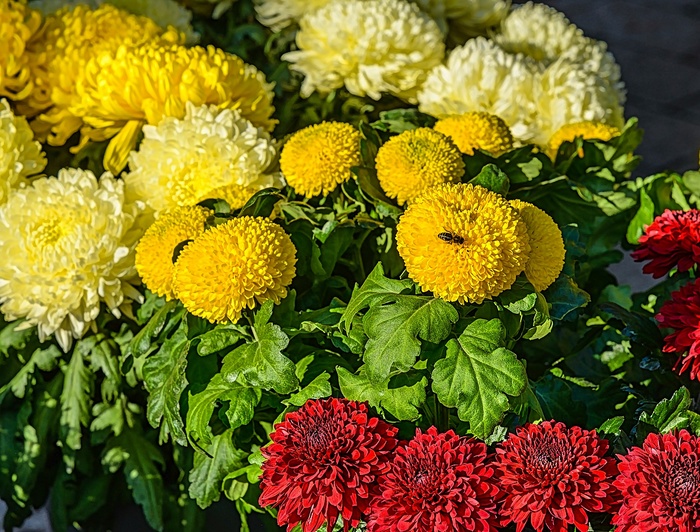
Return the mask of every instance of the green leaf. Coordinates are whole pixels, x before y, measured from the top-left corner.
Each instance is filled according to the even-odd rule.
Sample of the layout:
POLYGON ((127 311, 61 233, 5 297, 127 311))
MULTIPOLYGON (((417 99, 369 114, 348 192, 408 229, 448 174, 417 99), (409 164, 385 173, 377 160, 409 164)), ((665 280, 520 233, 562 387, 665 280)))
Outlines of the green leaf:
POLYGON ((19 321, 15 321, 8 324, 0 331, 0 353, 6 356, 10 354, 11 350, 19 352, 24 352, 26 347, 34 335, 36 331, 34 327, 18 328, 25 322, 19 321))
POLYGON ((395 133, 399 133, 421 127, 431 127, 436 123, 433 117, 424 114, 413 108, 407 109, 394 109, 380 112, 378 121, 372 123, 371 126, 377 130, 395 133))
POLYGON ((285 197, 277 188, 266 188, 255 193, 246 203, 241 209, 238 216, 269 217, 273 211, 278 202, 285 201, 285 197))
POLYGON ((683 174, 682 178, 682 182, 689 191, 694 195, 700 197, 700 171, 688 171, 683 174))
POLYGON ((24 398, 28 387, 35 383, 34 373, 37 368, 46 371, 52 370, 55 366, 56 362, 61 356, 60 350, 54 345, 50 345, 45 348, 37 348, 32 354, 30 358, 0 390, 0 404, 10 390, 17 398, 24 398))
POLYGON ((507 175, 499 168, 494 164, 487 164, 482 169, 478 175, 468 182, 473 185, 481 186, 503 196, 507 194, 509 190, 510 182, 507 175))
POLYGON ((173 441, 183 446, 187 444, 184 427, 180 413, 180 397, 188 383, 186 376, 187 362, 187 356, 189 349, 189 343, 186 332, 186 322, 182 321, 176 332, 164 342, 158 352, 148 357, 143 366, 143 375, 144 383, 149 394, 147 404, 147 417, 150 424, 155 428, 160 428, 159 444, 164 444, 171 436, 173 441))
POLYGON ((197 453, 194 457, 194 465, 189 474, 189 495, 196 500, 198 505, 203 509, 219 500, 223 487, 223 481, 229 472, 242 466, 247 456, 246 452, 234 448, 232 430, 228 430, 223 433, 213 437, 210 445, 206 448, 207 454, 197 453))
POLYGON ((289 344, 289 339, 279 326, 269 323, 273 305, 272 301, 267 301, 255 315, 253 329, 255 336, 255 340, 235 349, 223 359, 222 373, 224 380, 230 383, 237 381, 254 387, 258 387, 268 390, 272 389, 281 394, 288 394, 297 388, 299 384, 295 371, 296 367, 294 363, 281 352, 289 344))
POLYGON ((234 345, 244 337, 243 331, 236 325, 220 325, 198 337, 199 343, 197 346, 197 351, 200 356, 205 356, 222 351, 227 348, 234 345))
POLYGON ((560 275, 558 279, 546 290, 546 298, 551 306, 550 315, 554 320, 562 320, 574 311, 587 305, 590 301, 590 295, 579 287, 573 279, 566 275, 560 275))
POLYGON ((478 319, 468 325, 458 339, 449 341, 447 345, 447 354, 445 358, 436 362, 432 375, 433 379, 432 388, 443 405, 450 407, 457 407, 460 420, 469 422, 471 432, 479 438, 485 439, 502 419, 509 406, 508 396, 516 397, 524 390, 527 383, 527 376, 523 364, 519 361, 514 353, 502 347, 505 340, 505 326, 497 319, 488 320, 478 319))
POLYGON ((399 420, 413 421, 420 417, 419 407, 425 402, 426 394, 427 378, 425 377, 411 386, 403 386, 389 389, 390 378, 379 383, 373 382, 366 374, 364 367, 359 370, 356 376, 344 368, 338 366, 336 370, 341 391, 347 399, 358 401, 367 401, 373 407, 380 411, 385 410, 399 420))
POLYGON ((612 418, 607 419, 598 429, 599 434, 603 437, 607 437, 611 436, 618 435, 620 431, 625 420, 624 416, 617 416, 612 418))
POLYGON ((687 412, 691 405, 691 401, 690 394, 687 388, 681 386, 673 395, 670 399, 665 399, 658 403, 651 415, 646 412, 642 413, 639 419, 640 423, 645 423, 652 426, 661 433, 666 433, 683 428, 687 427, 689 419, 687 412))
POLYGON ((458 312, 451 304, 441 299, 425 296, 395 295, 387 304, 375 305, 368 310, 363 319, 364 330, 369 339, 366 344, 364 358, 370 378, 376 382, 384 381, 393 371, 404 372, 411 368, 420 354, 421 340, 438 344, 449 335, 453 325, 459 318, 458 312))
POLYGON ((510 288, 499 295, 498 299, 505 308, 510 312, 517 314, 529 311, 533 309, 537 302, 538 294, 527 279, 524 274, 521 274, 510 288))
POLYGON ((290 398, 282 402, 287 405, 303 406, 305 402, 311 399, 318 399, 328 397, 332 394, 332 389, 329 381, 330 375, 324 371, 319 375, 305 387, 298 392, 290 396, 290 398))
POLYGON ((136 334, 130 343, 127 352, 135 357, 139 357, 145 354, 151 346, 152 341, 162 330, 170 313, 176 308, 177 302, 173 300, 165 303, 151 318, 147 324, 136 334))
POLYGON ((637 244, 644 231, 645 227, 653 222, 654 216, 654 204, 652 200, 642 187, 639 191, 640 196, 639 209, 628 225, 626 236, 628 242, 632 244, 637 244))
POLYGON ((237 383, 231 383, 224 381, 221 374, 217 374, 211 380, 204 391, 194 394, 189 393, 188 409, 186 421, 187 436, 194 443, 199 444, 211 444, 209 424, 216 405, 217 401, 230 401, 227 413, 232 430, 248 423, 253 418, 254 410, 261 398, 260 390, 243 386, 237 383))
POLYGON ((164 492, 163 481, 158 466, 166 466, 159 449, 134 430, 128 429, 123 431, 120 435, 109 440, 102 459, 103 463, 112 472, 116 471, 123 463, 126 481, 132 492, 134 501, 142 507, 148 524, 153 528, 159 531, 163 529, 163 508, 164 492))

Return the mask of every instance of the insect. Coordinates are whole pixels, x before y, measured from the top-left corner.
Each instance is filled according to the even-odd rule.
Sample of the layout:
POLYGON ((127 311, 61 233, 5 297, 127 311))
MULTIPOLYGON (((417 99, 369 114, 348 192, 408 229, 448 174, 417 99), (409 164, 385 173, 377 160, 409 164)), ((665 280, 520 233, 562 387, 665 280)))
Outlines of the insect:
POLYGON ((464 244, 464 238, 460 236, 448 231, 444 231, 437 235, 440 239, 449 244, 455 243, 459 245, 464 244))

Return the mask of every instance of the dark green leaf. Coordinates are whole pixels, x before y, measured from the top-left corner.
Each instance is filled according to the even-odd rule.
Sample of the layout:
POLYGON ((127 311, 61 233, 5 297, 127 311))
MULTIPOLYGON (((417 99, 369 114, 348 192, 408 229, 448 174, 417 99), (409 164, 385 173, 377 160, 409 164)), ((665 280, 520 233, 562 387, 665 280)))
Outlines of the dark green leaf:
POLYGON ((325 371, 320 374, 312 381, 298 392, 292 395, 288 399, 284 401, 284 404, 298 406, 303 406, 305 402, 311 399, 318 399, 330 396, 332 393, 332 389, 329 381, 330 375, 325 371))
POLYGON ((510 183, 507 175, 494 164, 488 164, 483 167, 480 173, 469 182, 471 184, 481 186, 498 194, 505 196, 508 192, 510 183))

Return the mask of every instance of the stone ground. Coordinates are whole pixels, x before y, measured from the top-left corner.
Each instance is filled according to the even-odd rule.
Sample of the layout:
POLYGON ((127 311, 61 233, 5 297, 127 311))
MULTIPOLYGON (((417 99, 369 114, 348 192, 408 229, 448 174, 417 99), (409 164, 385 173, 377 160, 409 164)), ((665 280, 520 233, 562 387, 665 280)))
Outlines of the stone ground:
MULTIPOLYGON (((628 93, 626 117, 639 117, 641 127, 645 130, 645 138, 639 150, 644 159, 637 171, 638 177, 669 169, 681 172, 698 168, 698 151, 700 147, 700 0, 543 0, 548 4, 562 11, 588 35, 605 41, 621 66, 628 93)), ((638 290, 648 286, 650 279, 641 277, 639 265, 627 260, 613 273, 638 290)), ((20 532, 49 532, 50 528, 47 513, 41 510, 25 523, 20 532)), ((135 508, 126 510, 127 517, 114 529, 135 532, 145 531, 135 508)), ((5 506, 0 500, 0 520, 5 506)))

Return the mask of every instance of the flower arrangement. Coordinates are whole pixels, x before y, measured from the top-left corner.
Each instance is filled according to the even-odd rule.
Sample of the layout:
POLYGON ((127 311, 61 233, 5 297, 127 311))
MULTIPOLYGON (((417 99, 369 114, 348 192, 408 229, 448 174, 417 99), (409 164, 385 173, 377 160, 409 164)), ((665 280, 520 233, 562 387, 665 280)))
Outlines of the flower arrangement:
POLYGON ((110 530, 123 505, 136 502, 151 530, 205 530, 213 503, 229 512, 226 528, 312 532, 454 531, 693 530, 700 526, 699 475, 700 284, 700 171, 636 176, 641 132, 634 117, 624 121, 625 92, 619 68, 606 44, 588 37, 559 11, 531 2, 516 6, 505 0, 270 0, 48 1, 0 0, 0 500, 7 504, 4 527, 20 526, 33 509, 48 505, 53 529, 110 530), (623 258, 623 248, 658 284, 636 294, 608 271, 623 258))

